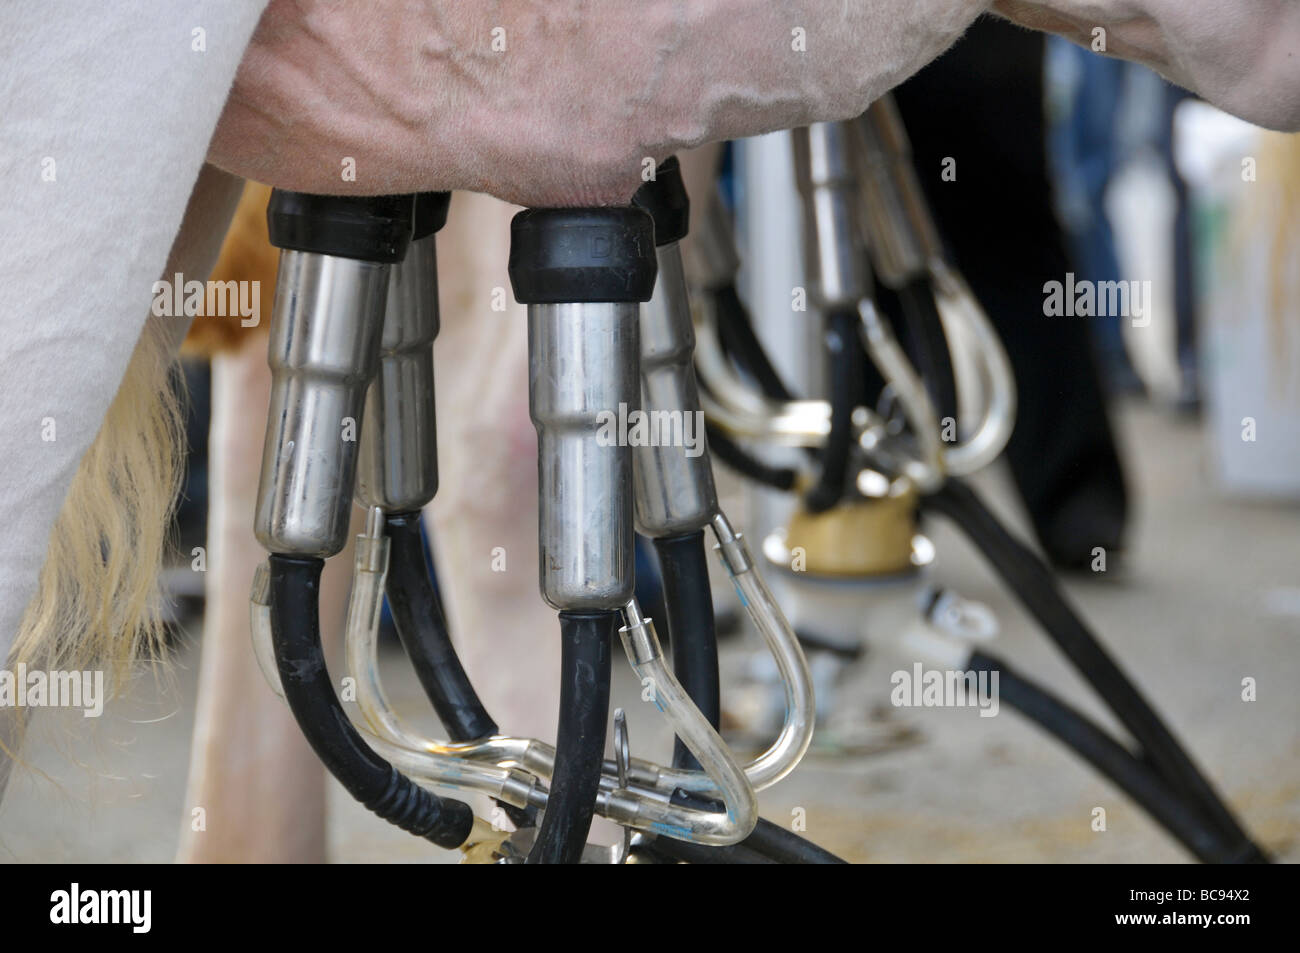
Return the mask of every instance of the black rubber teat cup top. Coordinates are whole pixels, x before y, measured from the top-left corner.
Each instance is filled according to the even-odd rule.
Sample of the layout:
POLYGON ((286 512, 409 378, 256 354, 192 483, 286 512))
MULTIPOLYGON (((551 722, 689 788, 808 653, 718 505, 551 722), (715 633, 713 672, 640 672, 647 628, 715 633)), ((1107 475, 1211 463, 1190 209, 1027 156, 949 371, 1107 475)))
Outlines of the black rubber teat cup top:
POLYGON ((599 208, 565 208, 531 209, 518 213, 512 221, 509 273, 516 300, 524 304, 547 304, 620 302, 631 303, 648 301, 653 293, 657 271, 653 220, 647 212, 631 205, 599 208))
POLYGON ((272 194, 267 211, 270 241, 279 248, 379 263, 397 263, 404 259, 412 234, 414 208, 411 194, 372 197, 312 195, 275 189, 272 194))
POLYGON ((656 246, 661 246, 680 241, 687 236, 689 228, 690 204, 676 156, 667 159, 658 165, 654 179, 643 184, 633 197, 633 204, 649 212, 654 222, 656 246))
POLYGON ((446 224, 451 196, 451 192, 424 192, 415 194, 413 213, 414 218, 412 240, 418 241, 441 230, 446 224))

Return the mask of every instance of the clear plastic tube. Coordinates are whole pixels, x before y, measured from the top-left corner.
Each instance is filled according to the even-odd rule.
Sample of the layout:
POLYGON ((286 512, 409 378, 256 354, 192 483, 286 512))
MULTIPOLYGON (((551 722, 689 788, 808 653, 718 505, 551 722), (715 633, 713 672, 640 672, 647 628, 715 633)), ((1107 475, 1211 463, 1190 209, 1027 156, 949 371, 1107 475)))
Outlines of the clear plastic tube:
POLYGON ((395 713, 385 694, 378 673, 377 638, 389 553, 389 540, 382 532, 382 511, 376 506, 368 514, 366 531, 357 537, 352 594, 350 598, 345 634, 348 669, 356 681, 356 700, 377 751, 410 776, 444 787, 483 793, 523 808, 536 781, 524 772, 451 755, 407 727, 395 713))
POLYGON ((250 596, 250 628, 252 645, 255 657, 264 678, 271 690, 284 702, 284 693, 274 655, 270 616, 270 571, 268 563, 264 561, 256 568, 250 596))
POLYGON ((446 755, 435 751, 414 749, 366 731, 367 739, 377 752, 401 771, 416 779, 441 788, 483 794, 517 807, 525 807, 534 800, 534 793, 540 790, 535 779, 520 771, 446 755))
MULTIPOLYGON (((357 681, 357 701, 367 724, 358 726, 376 751, 409 776, 443 788, 484 794, 524 808, 533 798, 537 780, 525 772, 471 760, 420 746, 421 739, 405 727, 391 710, 377 675, 376 640, 388 551, 388 540, 378 531, 358 537, 356 568, 347 624, 348 667, 357 681)), ((250 599, 250 619, 254 653, 265 680, 278 697, 284 699, 271 636, 269 596, 270 569, 265 562, 256 568, 250 599)))
MULTIPOLYGON (((786 710, 783 728, 770 747, 744 769, 745 776, 756 792, 772 786, 793 771, 809 748, 815 724, 815 702, 811 678, 803 652, 791 627, 762 579, 741 535, 734 530, 724 514, 719 510, 712 522, 718 551, 741 601, 764 640, 776 663, 784 685, 786 710)), ((661 784, 702 793, 713 793, 702 773, 660 768, 661 784)))
MULTIPOLYGON (((529 739, 493 738, 459 745, 445 744, 422 737, 402 723, 385 696, 378 672, 377 645, 378 618, 388 560, 388 540, 382 533, 382 516, 376 507, 370 514, 365 534, 358 537, 352 598, 349 605, 346 636, 348 668, 356 680, 356 699, 377 751, 409 775, 439 786, 483 793, 521 807, 546 802, 533 774, 549 778, 554 766, 554 748, 529 739)), ((721 797, 726 810, 717 812, 672 804, 659 790, 644 791, 635 781, 626 788, 617 787, 616 766, 607 762, 597 802, 599 812, 627 826, 704 844, 723 845, 736 843, 750 833, 757 821, 757 806, 753 791, 725 745, 691 701, 663 661, 651 624, 632 608, 628 619, 641 620, 636 643, 645 646, 640 659, 655 686, 657 703, 687 745, 711 774, 701 774, 701 786, 721 797)), ((630 778, 660 782, 660 768, 647 762, 634 763, 630 778)))
POLYGON ((830 404, 824 400, 774 401, 748 386, 735 374, 722 350, 717 334, 716 321, 710 308, 702 309, 696 332, 696 372, 705 386, 700 393, 701 405, 709 419, 733 435, 753 438, 788 446, 820 446, 830 431, 830 404))
MULTIPOLYGON (((815 700, 810 673, 798 639, 762 578, 740 533, 735 532, 724 513, 717 513, 712 524, 722 560, 732 578, 739 597, 773 655, 784 684, 786 715, 782 730, 769 748, 742 770, 754 792, 772 786, 793 771, 809 747, 815 725, 815 700)), ((496 738, 480 742, 438 748, 473 758, 493 759, 504 756, 545 778, 550 776, 554 754, 552 747, 532 740, 496 738)), ((708 773, 665 767, 642 759, 632 758, 629 775, 635 788, 651 787, 665 795, 678 788, 695 793, 722 797, 722 790, 708 773)), ((670 684, 681 688, 666 667, 661 675, 646 674, 655 679, 654 685, 670 684)), ((606 762, 604 772, 611 777, 616 773, 614 762, 606 762)), ((639 674, 637 657, 629 647, 629 658, 639 674)), ((699 714, 687 697, 683 705, 699 714)), ((682 739, 690 748, 690 742, 684 734, 682 739)))
MULTIPOLYGON (((648 825, 642 829, 704 844, 733 844, 747 836, 755 826, 758 816, 755 792, 722 739, 689 697, 665 662, 652 622, 643 618, 634 599, 625 609, 627 624, 620 631, 626 653, 634 671, 651 690, 651 699, 672 726, 676 734, 696 758, 703 771, 688 773, 704 778, 724 803, 725 812, 704 812, 657 801, 637 804, 637 816, 647 815, 648 825)), ((615 809, 616 803, 612 797, 607 809, 615 809)), ((641 826, 630 820, 630 826, 641 826)))
POLYGON ((957 339, 965 332, 974 340, 976 362, 983 369, 985 405, 981 419, 971 436, 955 446, 945 448, 944 457, 947 471, 954 475, 969 475, 992 463, 1003 450, 1014 428, 1017 397, 1013 371, 1001 341, 983 309, 961 276, 939 258, 930 263, 938 311, 950 338, 957 339))
MULTIPOLYGON (((703 844, 724 845, 737 843, 751 832, 757 821, 757 802, 748 771, 770 784, 790 771, 808 745, 785 731, 768 753, 742 772, 723 741, 700 713, 666 665, 650 620, 641 617, 633 602, 623 634, 630 661, 640 677, 652 679, 657 705, 706 771, 675 771, 641 759, 631 759, 628 787, 618 786, 616 764, 606 762, 597 801, 598 812, 626 826, 703 844), (722 799, 724 811, 711 811, 670 803, 669 794, 678 787, 722 799)), ((445 744, 421 737, 400 721, 384 693, 377 666, 377 633, 389 543, 382 533, 382 515, 375 511, 369 516, 366 533, 358 537, 353 591, 347 619, 346 647, 349 670, 356 680, 357 702, 365 725, 360 726, 378 753, 411 777, 439 787, 484 794, 516 806, 545 806, 546 796, 537 779, 550 777, 554 766, 554 747, 531 739, 499 737, 461 744, 445 744)), ((270 636, 269 573, 264 563, 256 572, 250 605, 254 651, 269 685, 280 689, 270 636)), ((765 604, 756 621, 774 612, 781 626, 788 627, 759 579, 754 589, 752 571, 741 574, 753 604, 765 604)), ((805 691, 787 692, 787 701, 806 695, 811 710, 811 688, 797 643, 792 641, 805 691)))
POLYGON ((419 749, 420 739, 407 729, 393 713, 378 677, 376 634, 382 609, 383 589, 389 560, 389 540, 382 532, 382 513, 376 506, 368 515, 366 531, 356 539, 353 580, 345 631, 345 642, 348 669, 357 681, 356 699, 363 717, 374 733, 389 738, 396 743, 419 749))
POLYGON ((932 403, 925 386, 888 326, 876 310, 872 299, 864 299, 859 305, 861 338, 873 361, 894 390, 919 443, 921 459, 900 458, 895 462, 899 470, 924 490, 933 489, 944 481, 945 453, 932 403))
MULTIPOLYGON (((922 381, 868 298, 858 305, 863 321, 863 340, 874 362, 897 393, 920 444, 920 460, 882 447, 871 447, 884 461, 925 489, 939 485, 945 473, 967 475, 986 467, 1002 452, 1014 427, 1016 395, 1013 373, 1000 339, 962 277, 939 258, 929 264, 939 313, 950 341, 969 340, 974 344, 973 356, 983 379, 979 389, 984 398, 978 423, 965 440, 948 446, 939 439, 938 423, 922 381)), ((696 368, 702 384, 701 404, 710 421, 732 435, 788 446, 819 447, 829 434, 829 402, 818 400, 774 401, 752 389, 734 373, 722 351, 713 314, 706 307, 697 326, 696 368)), ((882 423, 870 408, 859 408, 867 413, 865 431, 882 423)))
MULTIPOLYGON (((387 563, 387 540, 373 524, 370 532, 359 538, 353 596, 350 602, 347 627, 348 668, 357 680, 357 701, 365 723, 358 726, 375 749, 398 768, 413 777, 437 786, 481 793, 520 807, 537 802, 539 788, 534 774, 542 767, 548 776, 555 752, 529 739, 494 738, 463 745, 437 745, 407 729, 388 704, 377 674, 377 622, 387 563)), ((269 568, 264 562, 256 569, 250 599, 250 621, 254 654, 266 682, 282 701, 284 696, 274 655, 270 623, 269 568)))

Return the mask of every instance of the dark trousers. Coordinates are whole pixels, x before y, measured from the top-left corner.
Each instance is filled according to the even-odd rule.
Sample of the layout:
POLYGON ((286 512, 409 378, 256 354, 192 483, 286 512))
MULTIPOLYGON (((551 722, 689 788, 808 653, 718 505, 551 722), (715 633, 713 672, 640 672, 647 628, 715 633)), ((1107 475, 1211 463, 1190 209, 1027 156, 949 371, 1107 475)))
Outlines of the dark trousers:
POLYGON ((895 91, 912 143, 918 172, 951 253, 1003 338, 1020 391, 1018 419, 1005 456, 1044 549, 1060 565, 1086 566, 1093 547, 1119 548, 1127 513, 1127 492, 1086 318, 1044 316, 1044 283, 1063 280, 1073 268, 1053 207, 1047 157, 1043 88, 1043 36, 983 17, 956 46, 895 91), (944 181, 941 174, 946 159, 955 159, 955 181, 944 181))

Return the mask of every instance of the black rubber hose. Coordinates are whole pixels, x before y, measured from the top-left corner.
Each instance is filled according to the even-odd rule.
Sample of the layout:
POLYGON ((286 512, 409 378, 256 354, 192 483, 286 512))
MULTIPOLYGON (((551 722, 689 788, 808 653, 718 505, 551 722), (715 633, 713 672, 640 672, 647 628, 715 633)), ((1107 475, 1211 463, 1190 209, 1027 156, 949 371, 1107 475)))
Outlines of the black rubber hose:
POLYGON ((1201 861, 1207 863, 1241 862, 1256 859, 1249 856, 1244 857, 1224 843, 1220 833, 1207 825, 1204 818, 1178 795, 1150 768, 1086 717, 1009 668, 1002 661, 976 651, 969 662, 971 671, 998 673, 997 696, 1074 751, 1127 794, 1131 799, 1201 861))
POLYGON ((420 531, 420 513, 390 513, 385 516, 385 532, 390 541, 390 559, 385 588, 398 636, 424 690, 449 736, 455 742, 471 741, 499 734, 498 728, 475 692, 452 644, 439 596, 432 583, 420 531))
POLYGON ((562 645, 560 708, 554 769, 547 802, 535 842, 526 860, 528 864, 579 864, 592 820, 601 776, 609 710, 611 649, 620 622, 617 611, 578 612, 564 611, 559 613, 562 645))
MULTIPOLYGON (((795 833, 761 817, 752 832, 742 841, 735 845, 719 846, 700 845, 663 837, 657 837, 652 846, 653 852, 672 859, 695 864, 847 864, 844 860, 795 833)), ((682 799, 674 797, 675 804, 682 799)))
POLYGON ((1008 532, 969 486, 951 478, 941 489, 922 499, 922 507, 949 517, 988 559, 998 574, 1076 668, 1086 677, 1141 747, 1148 762, 1170 786, 1186 796, 1241 857, 1264 862, 1268 858, 1252 841, 1173 735, 1079 617, 1057 585, 1054 575, 1032 551, 1008 532))
POLYGON ((759 484, 787 493, 795 487, 797 479, 796 471, 789 468, 773 467, 752 456, 711 423, 706 422, 706 436, 711 458, 720 462, 740 475, 748 478, 759 484))
MULTIPOLYGON (((724 353, 743 372, 757 383, 764 396, 771 400, 786 401, 798 399, 798 395, 787 386, 771 362, 764 347, 757 337, 747 310, 741 301, 733 284, 712 291, 720 345, 724 353)), ((861 401, 872 404, 884 385, 883 379, 859 343, 856 349, 862 369, 862 386, 861 401)))
POLYGON ((774 864, 778 862, 740 844, 722 847, 711 846, 676 840, 666 837, 660 837, 638 849, 651 855, 654 859, 695 864, 774 864))
POLYGON ((324 563, 320 558, 273 555, 269 558, 271 626, 276 660, 286 700, 303 733, 320 760, 349 793, 378 816, 401 828, 449 850, 461 846, 470 835, 474 817, 470 808, 460 801, 442 798, 418 786, 370 748, 350 722, 335 693, 327 668, 320 640, 319 619, 320 576, 324 563))
POLYGON ((845 860, 793 832, 761 817, 753 831, 741 844, 779 863, 788 864, 847 864, 845 860))
MULTIPOLYGON (((770 863, 793 864, 843 864, 847 862, 795 833, 760 817, 753 831, 738 844, 725 846, 683 845, 691 850, 689 857, 679 846, 684 843, 660 836, 655 842, 661 852, 692 863, 770 863)), ((726 808, 721 801, 708 798, 677 788, 669 801, 678 806, 704 811, 720 812, 726 808)))
MULTIPOLYGON (((720 725, 720 689, 716 631, 703 530, 653 540, 660 568, 667 627, 669 632, 674 675, 715 731, 720 725)), ((701 771, 700 763, 678 737, 674 747, 674 767, 701 771)))
POLYGON ((713 302, 718 325, 719 340, 724 350, 741 369, 756 382, 765 396, 772 400, 785 401, 793 399, 792 393, 785 385, 756 336, 746 310, 738 295, 736 287, 733 283, 713 292, 713 302))
MULTIPOLYGON (((420 533, 421 519, 419 513, 396 513, 385 516, 385 531, 390 541, 390 563, 385 588, 398 636, 424 690, 450 739, 457 742, 472 741, 500 733, 498 726, 489 715, 470 682, 451 640, 439 594, 433 583, 420 533)), ((517 828, 536 826, 536 807, 522 808, 498 801, 500 807, 517 828)))
POLYGON ((918 370, 926 384, 939 419, 949 417, 956 419, 958 409, 956 389, 950 351, 928 276, 922 275, 912 279, 897 290, 912 353, 918 370))
MULTIPOLYGON (((723 353, 746 375, 755 381, 764 396, 772 401, 788 401, 796 399, 796 395, 788 388, 770 360, 765 349, 755 333, 749 314, 740 299, 735 284, 711 291, 717 323, 718 337, 723 353)), ((765 471, 782 480, 784 472, 790 473, 790 489, 794 486, 794 471, 773 471, 755 460, 755 479, 765 471)), ((746 468, 745 452, 732 444, 735 449, 735 468, 745 475, 750 475, 746 468)), ((815 448, 807 447, 803 450, 814 459, 819 455, 815 448)))
POLYGON ((805 496, 805 506, 810 513, 824 512, 839 504, 845 493, 853 437, 852 414, 862 391, 862 366, 857 334, 859 317, 853 311, 839 310, 828 314, 825 340, 828 356, 830 395, 830 431, 821 454, 821 472, 818 482, 805 496))

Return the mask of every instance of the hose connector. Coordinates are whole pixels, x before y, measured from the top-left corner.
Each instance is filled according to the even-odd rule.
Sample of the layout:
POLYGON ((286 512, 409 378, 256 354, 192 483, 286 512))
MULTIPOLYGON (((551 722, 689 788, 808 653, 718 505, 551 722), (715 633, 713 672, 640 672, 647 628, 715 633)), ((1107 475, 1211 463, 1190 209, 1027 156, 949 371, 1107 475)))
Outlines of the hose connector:
POLYGON ((646 664, 662 658, 662 652, 652 619, 641 614, 638 604, 634 598, 628 602, 623 611, 625 623, 618 631, 628 658, 634 666, 646 664))
POLYGON ((717 543, 716 547, 725 566, 733 577, 739 576, 753 569, 753 562, 742 534, 734 529, 725 514, 717 512, 711 521, 717 543))

